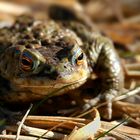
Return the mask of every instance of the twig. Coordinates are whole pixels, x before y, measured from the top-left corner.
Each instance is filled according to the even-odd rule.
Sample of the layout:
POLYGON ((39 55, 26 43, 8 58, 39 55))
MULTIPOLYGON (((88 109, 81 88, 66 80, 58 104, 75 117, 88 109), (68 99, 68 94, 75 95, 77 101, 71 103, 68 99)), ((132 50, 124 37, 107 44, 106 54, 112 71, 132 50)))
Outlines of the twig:
POLYGON ((1 0, 0 5, 0 11, 6 13, 13 14, 14 15, 18 15, 29 12, 30 11, 29 8, 28 8, 24 6, 19 5, 8 2, 2 2, 1 0))
POLYGON ((138 16, 134 16, 130 18, 123 20, 124 25, 125 24, 129 24, 136 23, 140 22, 140 15, 136 15, 138 16))
POLYGON ((41 138, 48 134, 50 131, 54 130, 60 126, 61 126, 67 122, 63 122, 54 126, 50 129, 37 138, 37 140, 41 140, 41 138))
POLYGON ((47 122, 48 121, 57 121, 58 123, 64 121, 71 121, 80 122, 84 123, 87 122, 85 118, 81 118, 69 117, 64 117, 60 116, 62 117, 58 116, 35 116, 29 115, 26 119, 27 122, 28 120, 31 121, 38 121, 38 120, 47 122))
POLYGON ((138 78, 140 77, 140 71, 132 70, 134 71, 131 70, 130 72, 128 69, 127 74, 129 76, 134 76, 138 78))
MULTIPOLYGON (((3 140, 1 139, 6 140, 4 139, 9 140, 7 139, 11 140, 15 140, 16 136, 17 135, 0 135, 0 139, 3 140)), ((36 140, 36 137, 29 136, 25 136, 21 135, 19 137, 20 140, 36 140)), ((48 140, 43 138, 42 138, 39 140, 48 140)))
POLYGON ((31 104, 29 108, 23 118, 19 125, 17 132, 16 139, 17 140, 19 139, 19 137, 21 129, 22 126, 25 121, 25 120, 27 117, 33 105, 31 104))
POLYGON ((131 90, 135 88, 136 86, 136 81, 133 79, 131 82, 129 89, 131 90))
POLYGON ((43 129, 31 127, 27 126, 23 124, 22 127, 23 131, 24 129, 26 133, 30 135, 39 137, 43 135, 44 138, 58 139, 62 139, 66 136, 65 135, 57 132, 54 132, 43 129), (45 133, 48 132, 47 135, 44 135, 44 133, 45 133))
POLYGON ((125 67, 130 70, 140 70, 140 63, 136 63, 132 64, 125 64, 125 67))
POLYGON ((128 97, 135 95, 139 93, 140 93, 140 87, 136 87, 136 88, 130 91, 129 91, 126 93, 120 96, 116 97, 113 101, 117 101, 125 99, 128 97))
POLYGON ((90 122, 89 120, 81 119, 81 120, 78 118, 79 119, 75 118, 77 119, 69 117, 68 118, 67 120, 66 117, 58 117, 54 118, 56 117, 46 116, 29 116, 28 118, 27 116, 26 124, 31 125, 29 124, 34 124, 34 127, 42 127, 43 124, 44 128, 52 127, 58 125, 59 125, 60 128, 60 124, 63 123, 61 126, 61 128, 69 129, 73 129, 75 126, 75 125, 79 127, 83 127, 86 124, 90 122))
POLYGON ((136 64, 127 64, 123 66, 125 67, 123 67, 125 72, 127 76, 133 76, 139 78, 140 76, 140 64, 138 63, 134 63, 136 64))

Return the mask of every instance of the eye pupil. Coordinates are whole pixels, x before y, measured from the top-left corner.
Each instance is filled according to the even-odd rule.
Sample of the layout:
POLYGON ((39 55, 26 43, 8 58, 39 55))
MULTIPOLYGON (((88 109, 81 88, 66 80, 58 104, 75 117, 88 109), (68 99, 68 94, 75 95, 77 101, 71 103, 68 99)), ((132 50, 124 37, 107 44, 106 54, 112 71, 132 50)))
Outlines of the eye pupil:
POLYGON ((82 60, 83 58, 83 53, 82 53, 78 56, 77 60, 82 60))
POLYGON ((23 59, 22 60, 22 64, 27 66, 31 66, 31 62, 27 61, 29 60, 23 59))

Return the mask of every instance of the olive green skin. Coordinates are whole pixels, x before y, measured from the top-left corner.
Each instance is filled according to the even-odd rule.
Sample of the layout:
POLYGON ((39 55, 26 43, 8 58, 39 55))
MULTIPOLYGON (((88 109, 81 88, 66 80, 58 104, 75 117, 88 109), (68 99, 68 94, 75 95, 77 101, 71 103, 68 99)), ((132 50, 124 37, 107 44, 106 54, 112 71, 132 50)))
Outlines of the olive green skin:
POLYGON ((54 94, 52 96, 61 94, 79 87, 83 84, 90 78, 93 73, 97 75, 97 77, 101 79, 100 88, 100 93, 105 100, 111 100, 120 93, 123 87, 123 74, 119 59, 117 54, 111 41, 107 38, 95 33, 93 33, 87 29, 84 25, 78 22, 65 22, 43 21, 38 21, 30 17, 20 16, 11 27, 6 27, 0 30, 0 76, 1 74, 0 83, 0 100, 7 102, 31 102, 35 100, 39 100, 49 95, 55 91, 58 91, 54 94), (23 66, 22 61, 24 54, 29 54, 31 57, 33 65, 31 64, 27 64, 29 70, 25 70, 26 66, 23 66))

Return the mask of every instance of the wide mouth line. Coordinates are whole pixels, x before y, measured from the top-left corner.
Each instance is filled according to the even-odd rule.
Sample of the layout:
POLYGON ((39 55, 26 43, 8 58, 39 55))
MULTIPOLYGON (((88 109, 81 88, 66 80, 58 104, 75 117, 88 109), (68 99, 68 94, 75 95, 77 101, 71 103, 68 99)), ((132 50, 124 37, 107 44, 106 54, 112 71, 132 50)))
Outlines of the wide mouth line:
POLYGON ((50 84, 43 86, 39 86, 41 85, 37 86, 39 85, 18 85, 18 84, 15 86, 21 87, 25 87, 26 88, 30 87, 37 88, 61 88, 66 86, 70 86, 78 83, 80 84, 82 82, 86 81, 87 77, 73 82, 71 82, 67 84, 61 82, 60 84, 58 80, 58 83, 56 83, 49 85, 50 84))

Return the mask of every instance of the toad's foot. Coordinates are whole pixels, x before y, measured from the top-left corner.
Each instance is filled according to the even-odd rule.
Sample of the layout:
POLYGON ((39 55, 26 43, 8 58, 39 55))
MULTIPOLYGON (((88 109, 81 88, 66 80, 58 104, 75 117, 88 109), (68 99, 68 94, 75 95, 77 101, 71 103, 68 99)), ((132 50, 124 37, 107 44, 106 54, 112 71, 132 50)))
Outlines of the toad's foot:
POLYGON ((107 91, 102 94, 100 94, 96 97, 92 99, 89 100, 88 103, 87 103, 83 106, 83 110, 84 112, 93 107, 97 106, 98 108, 102 108, 98 110, 101 110, 101 115, 104 119, 111 120, 112 118, 112 101, 115 96, 117 92, 118 91, 112 90, 111 91, 107 91))

